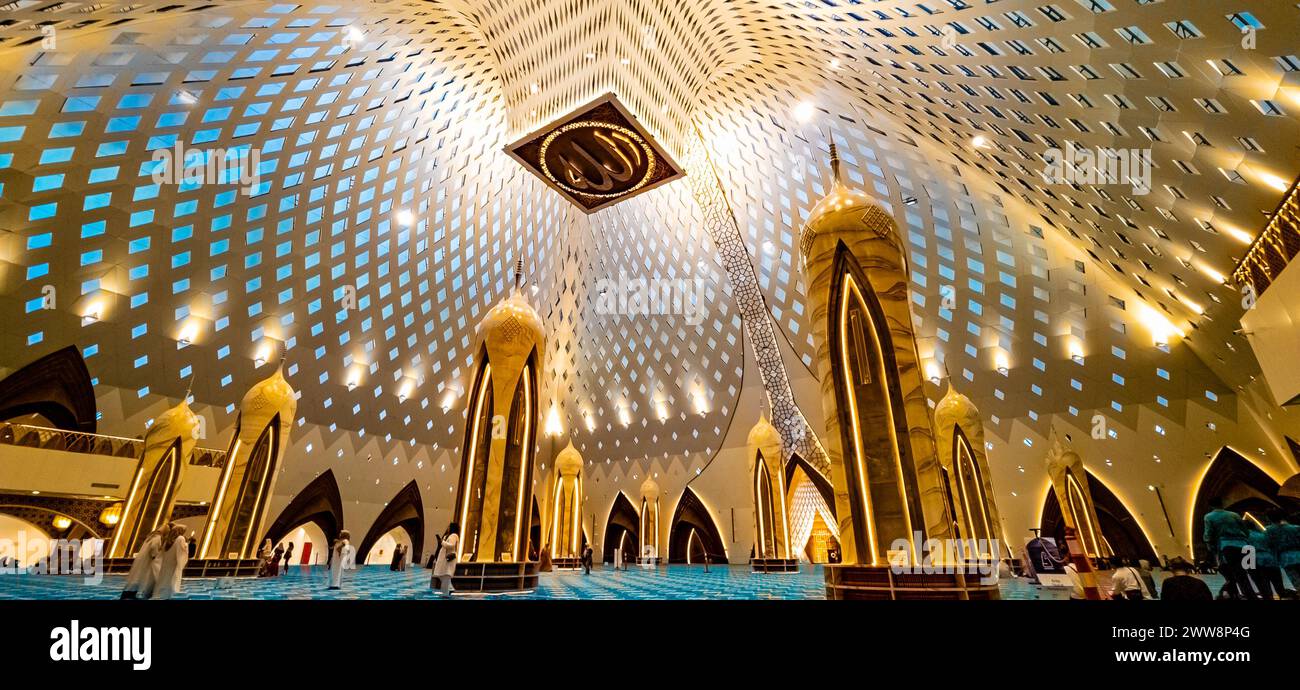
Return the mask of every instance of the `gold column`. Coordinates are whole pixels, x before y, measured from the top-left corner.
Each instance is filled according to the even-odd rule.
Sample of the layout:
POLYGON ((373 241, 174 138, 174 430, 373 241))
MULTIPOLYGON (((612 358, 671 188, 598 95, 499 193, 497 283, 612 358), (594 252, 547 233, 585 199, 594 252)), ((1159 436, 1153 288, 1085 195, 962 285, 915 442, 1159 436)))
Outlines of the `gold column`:
POLYGON ((955 390, 950 377, 947 392, 937 405, 934 412, 936 440, 939 461, 948 482, 945 492, 960 539, 986 540, 988 548, 981 547, 981 553, 969 555, 998 557, 1000 550, 992 548, 993 540, 1000 539, 1002 530, 991 481, 991 470, 987 458, 983 426, 978 409, 970 399, 955 390))
POLYGON ((522 289, 522 265, 516 269, 516 285, 511 294, 491 309, 480 323, 474 379, 470 389, 465 454, 462 462, 456 506, 462 536, 459 548, 462 555, 472 553, 476 562, 522 562, 525 558, 532 492, 532 474, 537 450, 535 441, 538 423, 538 373, 543 364, 545 334, 540 317, 524 297, 522 289))
POLYGON ((581 455, 570 441, 567 447, 557 455, 555 463, 555 487, 552 493, 551 520, 551 551, 554 558, 576 558, 581 555, 582 543, 581 509, 583 498, 583 490, 581 473, 583 462, 581 455))
POLYGON ((128 489, 120 520, 113 537, 108 558, 122 558, 133 556, 150 533, 158 527, 170 521, 177 493, 197 439, 199 421, 183 399, 179 404, 160 414, 145 434, 141 456, 128 489))
POLYGON ((295 392, 285 378, 282 363, 270 377, 254 385, 242 399, 233 440, 220 476, 197 553, 203 559, 235 558, 248 559, 256 555, 274 487, 287 448, 296 410, 295 392))
POLYGON ((892 217, 866 194, 846 187, 840 179, 838 155, 831 144, 833 178, 831 191, 814 207, 802 231, 800 245, 827 428, 824 438, 836 499, 843 564, 884 565, 897 539, 910 543, 913 556, 917 554, 916 536, 944 538, 951 535, 951 521, 945 506, 928 405, 924 393, 913 328, 905 250, 892 217))
POLYGON ((1066 525, 1073 527, 1088 556, 1108 557, 1113 555, 1106 543, 1099 524, 1090 491, 1087 472, 1079 455, 1072 450, 1064 449, 1058 441, 1054 441, 1046 459, 1047 471, 1066 525))
POLYGON ((755 512, 755 559, 790 559, 788 513, 786 504, 782 455, 782 440, 779 433, 763 414, 748 434, 749 474, 755 512))
POLYGON ((659 545, 660 519, 660 500, 661 490, 657 483, 651 478, 647 477, 640 487, 642 499, 640 521, 640 540, 639 551, 637 555, 638 563, 645 555, 645 546, 653 546, 653 553, 656 560, 662 554, 659 545))

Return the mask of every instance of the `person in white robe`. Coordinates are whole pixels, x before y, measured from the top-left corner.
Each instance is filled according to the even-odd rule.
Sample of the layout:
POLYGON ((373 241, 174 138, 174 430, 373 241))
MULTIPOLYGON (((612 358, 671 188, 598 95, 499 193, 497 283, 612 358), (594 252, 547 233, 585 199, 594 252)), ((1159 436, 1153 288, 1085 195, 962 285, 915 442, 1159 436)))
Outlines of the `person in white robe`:
POLYGON ((431 587, 440 590, 442 594, 448 597, 452 596, 452 577, 455 572, 458 555, 457 550, 459 542, 459 524, 453 521, 448 527, 435 558, 431 587))
POLYGON ((164 539, 171 525, 164 525, 150 533, 135 556, 120 599, 147 599, 153 594, 160 566, 159 557, 162 551, 164 539))
POLYGON ((170 599, 177 593, 181 591, 182 585, 183 570, 189 559, 188 554, 188 543, 184 535, 185 531, 184 526, 176 525, 169 534, 166 548, 160 556, 161 565, 157 584, 153 598, 158 599, 170 599))
POLYGON ((343 530, 339 534, 331 548, 330 573, 330 582, 329 589, 336 590, 341 589, 342 576, 348 551, 352 549, 350 542, 350 532, 343 530))

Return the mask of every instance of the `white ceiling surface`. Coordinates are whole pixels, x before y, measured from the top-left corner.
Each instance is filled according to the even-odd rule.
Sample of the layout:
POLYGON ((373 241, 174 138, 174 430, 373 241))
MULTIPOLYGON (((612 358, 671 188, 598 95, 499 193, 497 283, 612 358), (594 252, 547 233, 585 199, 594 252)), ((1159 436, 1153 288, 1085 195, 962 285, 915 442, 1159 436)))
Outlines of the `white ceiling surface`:
POLYGON ((615 92, 679 162, 698 127, 744 236, 773 321, 806 366, 812 353, 796 247, 801 221, 826 188, 826 135, 835 136, 850 180, 890 208, 909 246, 920 353, 933 373, 946 368, 982 409, 991 440, 1021 453, 1056 420, 1086 430, 1100 413, 1138 448, 1209 416, 1237 420, 1237 387, 1249 385, 1259 370, 1237 329, 1241 296, 1218 282, 1247 247, 1232 231, 1254 234, 1282 195, 1269 175, 1288 182, 1296 176, 1300 84, 1279 59, 1294 53, 1300 12, 1289 2, 984 2, 548 1, 288 3, 167 1, 134 3, 14 2, 0 5, 0 100, 38 102, 0 117, 0 128, 23 127, 0 150, 13 156, 0 171, 0 361, 9 368, 71 342, 100 349, 88 362, 100 385, 122 388, 123 417, 184 391, 191 370, 198 401, 223 407, 270 370, 254 366, 259 350, 282 341, 304 421, 457 453, 462 431, 464 381, 477 321, 507 291, 516 258, 529 266, 530 296, 550 328, 544 393, 558 397, 566 423, 590 462, 713 453, 724 438, 742 388, 745 336, 729 283, 686 182, 672 183, 588 218, 503 154, 504 144, 606 92, 615 92), (172 133, 195 147, 251 146, 274 164, 265 193, 224 203, 222 185, 146 190, 150 139, 172 133), (1045 150, 1066 143, 1152 150, 1153 191, 1138 197, 1122 185, 1069 187, 1039 178, 1045 150), (596 284, 628 277, 700 279, 709 297, 704 321, 597 314, 596 284), (1187 334, 1164 351, 1153 345, 1148 310, 1187 334), (1247 10, 1262 26, 1248 50, 1229 14, 1247 10), (59 308, 26 313, 43 284, 58 289, 59 308), (1165 23, 1189 20, 1203 36, 1180 39, 1165 23), (44 150, 74 146, 70 161, 41 163, 44 150), (355 286, 359 308, 339 314, 343 286, 355 286), (192 321, 198 329, 194 344, 177 349, 178 334, 192 321), (38 179, 64 173, 61 188, 34 192, 38 179), (116 179, 91 182, 92 169, 120 166, 116 179), (67 112, 69 100, 100 97, 86 112, 67 112), (143 108, 121 107, 129 93, 153 97, 143 108), (1222 77, 1212 62, 1225 58, 1242 74, 1222 77), (102 143, 121 141, 125 152, 96 157, 102 143), (81 315, 98 300, 102 319, 83 325, 81 315), (1148 45, 1125 41, 1125 28, 1138 26, 1148 45), (54 47, 41 48, 42 23, 53 26, 54 47), (105 231, 84 238, 79 229, 102 219, 105 231), (1182 78, 1168 78, 1156 63, 1176 63, 1182 78), (395 220, 401 208, 418 218, 409 229, 395 220), (54 202, 53 218, 31 219, 54 202), (29 240, 50 231, 48 247, 29 240))

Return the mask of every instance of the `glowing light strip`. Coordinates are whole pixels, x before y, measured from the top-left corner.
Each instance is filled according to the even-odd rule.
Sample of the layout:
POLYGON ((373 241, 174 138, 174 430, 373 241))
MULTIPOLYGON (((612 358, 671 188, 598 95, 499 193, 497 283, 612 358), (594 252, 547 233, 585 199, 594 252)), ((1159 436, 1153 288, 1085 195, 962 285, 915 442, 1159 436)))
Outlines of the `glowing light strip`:
POLYGON ((527 469, 531 466, 532 454, 532 440, 530 435, 532 419, 531 400, 531 370, 530 366, 525 366, 522 373, 524 398, 522 411, 524 420, 523 435, 520 447, 520 464, 517 494, 516 521, 512 554, 516 562, 520 561, 519 552, 520 546, 525 493, 529 493, 529 487, 525 486, 527 469))
MULTIPOLYGON (((125 505, 122 512, 123 522, 126 522, 131 515, 131 508, 137 493, 140 481, 143 474, 143 456, 141 462, 137 467, 125 505)), ((122 534, 126 539, 119 540, 115 538, 114 544, 112 550, 112 554, 117 557, 131 554, 124 554, 124 549, 129 548, 126 542, 132 540, 138 532, 139 520, 135 521, 137 526, 130 535, 122 534)), ((126 532, 125 528, 122 532, 126 532)))
POLYGON ((208 547, 217 522, 220 518, 220 509, 224 501, 230 477, 232 473, 242 441, 238 436, 240 429, 237 423, 235 443, 227 457, 227 461, 223 469, 221 480, 216 496, 209 512, 209 519, 205 528, 201 546, 198 552, 202 558, 206 558, 208 547))
POLYGON ((1086 552, 1091 551, 1091 555, 1102 555, 1100 549, 1099 531, 1092 521, 1092 511, 1079 483, 1072 473, 1067 471, 1066 476, 1066 496, 1069 509, 1077 528, 1084 531, 1084 547, 1086 552), (1081 518, 1078 514, 1078 509, 1082 509, 1085 513, 1081 518), (1074 504, 1076 496, 1080 505, 1076 508, 1074 504), (1091 549, 1088 548, 1091 541, 1091 549), (1086 526, 1086 530, 1082 529, 1086 526))
POLYGON ((582 484, 581 473, 575 479, 575 490, 573 497, 572 511, 573 517, 572 547, 570 553, 578 553, 579 549, 581 529, 581 514, 580 505, 578 500, 582 495, 582 484))
MULTIPOLYGON (((479 438, 480 420, 486 394, 491 375, 491 363, 485 365, 477 396, 474 412, 470 419, 471 427, 471 438, 469 450, 466 456, 466 469, 464 489, 465 493, 459 523, 465 530, 468 526, 468 505, 471 494, 473 481, 473 473, 479 438)), ((465 539, 457 539, 457 560, 461 558, 465 539)))
MULTIPOLYGON (((556 543, 559 536, 558 530, 559 528, 560 506, 563 477, 559 476, 558 469, 556 469, 557 477, 556 487, 553 496, 552 511, 553 509, 551 539, 552 544, 556 543)), ((558 552, 555 556, 561 556, 558 552)))
POLYGON ((783 550, 784 554, 783 558, 787 559, 791 558, 790 546, 790 538, 784 481, 784 472, 778 471, 778 485, 781 504, 781 514, 782 530, 784 537, 783 550))
POLYGON ((764 527, 765 515, 763 509, 762 473, 766 467, 761 452, 758 454, 754 481, 755 485, 754 487, 756 500, 758 534, 759 538, 759 557, 766 557, 766 539, 764 527))

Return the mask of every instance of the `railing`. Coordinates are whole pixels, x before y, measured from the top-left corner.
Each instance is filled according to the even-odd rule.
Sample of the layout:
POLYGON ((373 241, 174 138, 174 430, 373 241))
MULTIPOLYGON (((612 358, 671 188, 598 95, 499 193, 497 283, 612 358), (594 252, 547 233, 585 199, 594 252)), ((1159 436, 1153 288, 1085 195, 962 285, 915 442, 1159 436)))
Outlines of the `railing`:
POLYGON ((1232 282, 1242 288, 1249 286, 1253 293, 1253 297, 1257 297, 1265 291, 1300 250, 1300 178, 1296 179, 1271 217, 1264 229, 1251 245, 1233 272, 1232 282))
MULTIPOLYGON (((143 446, 143 439, 131 438, 63 430, 38 426, 0 422, 0 445, 7 445, 128 458, 140 458, 143 446)), ((188 464, 199 466, 224 467, 227 451, 195 447, 188 464)))

